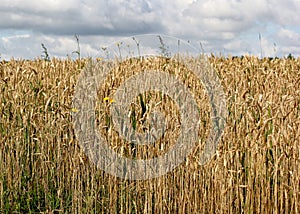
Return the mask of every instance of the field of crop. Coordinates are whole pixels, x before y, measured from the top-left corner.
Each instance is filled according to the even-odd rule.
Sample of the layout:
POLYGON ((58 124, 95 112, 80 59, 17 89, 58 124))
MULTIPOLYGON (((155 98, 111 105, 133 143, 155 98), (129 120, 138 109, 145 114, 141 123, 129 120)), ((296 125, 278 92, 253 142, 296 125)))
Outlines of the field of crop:
MULTIPOLYGON (((180 166, 166 175, 148 180, 124 180, 110 175, 99 169, 91 162, 82 149, 75 134, 71 115, 77 110, 71 108, 75 87, 81 71, 88 61, 87 59, 77 60, 66 60, 54 59, 47 61, 39 59, 30 61, 20 60, 0 61, 0 213, 300 213, 300 59, 259 59, 255 57, 228 58, 211 56, 208 60, 216 70, 226 95, 228 114, 225 131, 222 136, 216 153, 206 165, 198 165, 199 145, 180 166)), ((142 148, 133 146, 119 139, 108 116, 110 101, 102 101, 121 84, 123 78, 133 74, 144 66, 133 60, 120 65, 99 92, 99 99, 95 110, 97 114, 97 122, 99 130, 109 141, 114 150, 132 158, 147 158, 159 155, 171 147, 180 127, 177 107, 171 99, 156 92, 150 92, 138 97, 131 110, 131 125, 140 132, 147 128, 144 105, 155 108, 166 113, 172 113, 165 119, 170 123, 169 132, 156 145, 142 148), (163 100, 162 105, 155 105, 163 100)), ((166 59, 146 62, 147 69, 159 69, 175 73, 187 85, 194 94, 201 111, 200 145, 205 142, 209 125, 209 108, 203 87, 185 69, 168 62, 166 59)))

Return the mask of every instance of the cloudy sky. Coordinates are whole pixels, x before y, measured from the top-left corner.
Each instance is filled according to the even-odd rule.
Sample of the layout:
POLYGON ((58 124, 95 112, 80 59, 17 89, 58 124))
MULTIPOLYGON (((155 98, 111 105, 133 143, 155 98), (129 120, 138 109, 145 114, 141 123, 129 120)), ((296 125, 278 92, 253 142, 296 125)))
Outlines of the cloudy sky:
POLYGON ((151 0, 30 0, 0 0, 0 59, 20 58, 29 59, 41 57, 43 49, 41 43, 45 45, 48 50, 50 57, 77 57, 73 52, 77 50, 75 35, 79 35, 80 46, 82 56, 97 56, 102 47, 122 38, 142 34, 160 34, 174 36, 190 42, 197 47, 201 43, 205 52, 226 55, 237 55, 248 54, 260 56, 262 51, 263 56, 287 56, 290 52, 295 56, 300 56, 300 0, 151 0))

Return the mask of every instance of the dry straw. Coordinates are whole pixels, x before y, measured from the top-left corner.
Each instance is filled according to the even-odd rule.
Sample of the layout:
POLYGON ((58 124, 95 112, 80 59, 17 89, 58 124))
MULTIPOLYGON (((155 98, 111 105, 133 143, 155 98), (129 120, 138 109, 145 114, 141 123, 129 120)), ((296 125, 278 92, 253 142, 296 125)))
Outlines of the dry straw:
POLYGON ((183 68, 167 62, 162 59, 157 62, 150 61, 142 65, 134 61, 127 61, 108 78, 105 85, 98 91, 99 98, 96 108, 98 129, 107 137, 111 139, 111 147, 122 154, 134 158, 148 158, 160 154, 171 146, 177 134, 180 123, 177 106, 168 97, 155 92, 146 93, 136 99, 132 105, 131 114, 132 122, 140 132, 147 127, 147 115, 150 109, 156 108, 166 113, 170 125, 166 137, 150 148, 129 145, 121 141, 115 132, 109 118, 109 102, 103 102, 103 98, 108 97, 123 80, 135 72, 134 67, 147 66, 154 68, 164 66, 166 71, 175 72, 194 93, 202 115, 201 138, 199 145, 183 164, 170 173, 159 178, 143 181, 126 181, 111 176, 96 168, 89 160, 79 145, 74 135, 71 114, 77 111, 71 107, 75 87, 81 68, 87 61, 78 61, 53 59, 49 62, 41 60, 26 61, 22 60, 12 60, 0 63, 0 192, 0 213, 18 213, 36 212, 47 213, 59 212, 64 213, 221 213, 300 213, 300 74, 300 59, 259 59, 255 57, 231 58, 213 57, 209 59, 218 74, 226 93, 229 114, 227 120, 227 125, 216 154, 208 164, 201 166, 197 163, 202 143, 207 135, 206 128, 210 126, 208 112, 210 111, 204 88, 183 68))

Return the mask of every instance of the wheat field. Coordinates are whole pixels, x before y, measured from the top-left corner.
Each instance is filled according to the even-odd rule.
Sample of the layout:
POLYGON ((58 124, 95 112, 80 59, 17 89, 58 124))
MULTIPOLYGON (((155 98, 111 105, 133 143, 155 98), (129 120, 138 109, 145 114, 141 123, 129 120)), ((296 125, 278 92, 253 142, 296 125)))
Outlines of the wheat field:
MULTIPOLYGON (((72 103, 75 87, 81 71, 89 60, 54 59, 50 61, 39 59, 1 61, 0 67, 0 213, 7 213, 300 213, 300 59, 260 59, 252 56, 234 57, 210 56, 209 61, 217 73, 225 91, 228 113, 225 129, 216 152, 210 161, 204 165, 198 165, 198 146, 182 164, 172 171, 160 177, 147 180, 125 180, 113 176, 97 168, 87 157, 76 138, 72 120, 72 103)), ((99 99, 96 107, 98 128, 101 133, 111 140, 110 144, 116 151, 133 158, 148 158, 154 155, 159 155, 172 145, 172 139, 177 137, 180 121, 177 117, 178 110, 172 100, 156 92, 150 92, 137 98, 131 110, 131 122, 136 129, 142 131, 146 126, 143 116, 145 112, 142 103, 153 106, 162 101, 167 103, 157 107, 160 111, 173 113, 167 119, 170 123, 170 130, 161 141, 151 147, 135 147, 119 139, 116 132, 112 129, 109 117, 109 102, 103 100, 120 85, 124 78, 134 73, 134 67, 169 70, 179 76, 194 94, 200 107, 204 125, 200 129, 201 142, 205 141, 209 124, 209 108, 204 88, 185 69, 161 59, 158 63, 150 60, 145 66, 135 61, 127 61, 109 78, 99 92, 99 99)))

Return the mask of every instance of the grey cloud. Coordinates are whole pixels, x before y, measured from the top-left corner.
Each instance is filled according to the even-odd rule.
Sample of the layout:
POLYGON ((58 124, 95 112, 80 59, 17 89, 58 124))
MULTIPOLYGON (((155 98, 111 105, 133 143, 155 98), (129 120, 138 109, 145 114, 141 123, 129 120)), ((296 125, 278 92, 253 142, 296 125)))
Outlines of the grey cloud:
POLYGON ((38 56, 41 52, 40 43, 44 42, 55 56, 64 56, 77 48, 74 39, 74 34, 79 34, 83 52, 96 53, 102 45, 121 37, 150 33, 170 35, 195 42, 197 46, 202 43, 205 51, 210 52, 235 53, 235 54, 248 52, 252 54, 260 54, 258 39, 258 34, 261 33, 263 37, 263 45, 265 50, 272 50, 275 42, 278 46, 278 52, 284 55, 288 47, 292 50, 299 50, 299 29, 300 17, 298 13, 300 6, 300 0, 232 0, 228 1, 220 0, 205 1, 201 0, 175 0, 171 1, 157 0, 117 0, 113 1, 99 0, 70 0, 58 1, 36 0, 2 0, 0 9, 0 51, 2 55, 19 55, 23 52, 24 57, 38 56), (12 32, 22 30, 30 34, 30 38, 5 38, 6 34, 1 35, 8 28, 12 32), (286 32, 282 29, 291 29, 286 32))
POLYGON ((152 11, 148 2, 143 0, 135 1, 124 1, 120 3, 114 3, 114 1, 91 1, 80 2, 73 8, 59 8, 55 10, 50 10, 50 13, 46 10, 38 10, 33 7, 32 8, 24 7, 4 7, 0 9, 1 13, 0 18, 0 27, 3 29, 30 29, 33 31, 46 34, 61 35, 74 35, 74 33, 85 35, 122 35, 163 31, 165 27, 160 23, 160 18, 156 16, 154 11, 152 11))

